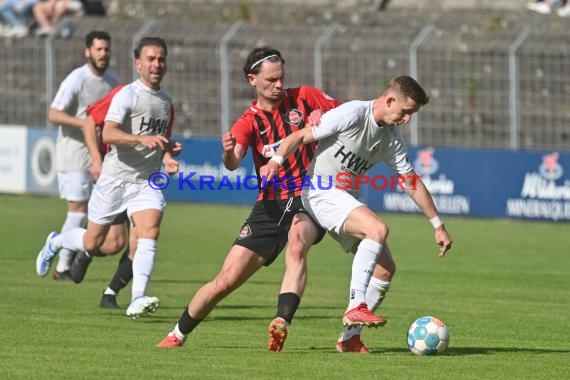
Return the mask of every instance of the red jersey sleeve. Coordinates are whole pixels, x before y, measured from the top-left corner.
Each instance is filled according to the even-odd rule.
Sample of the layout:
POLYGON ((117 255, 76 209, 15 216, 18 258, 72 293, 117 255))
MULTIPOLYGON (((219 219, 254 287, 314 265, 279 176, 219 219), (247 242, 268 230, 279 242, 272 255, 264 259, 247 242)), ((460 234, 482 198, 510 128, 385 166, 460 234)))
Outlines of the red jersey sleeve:
POLYGON ((113 97, 124 85, 119 85, 106 94, 105 96, 98 101, 89 105, 86 110, 87 114, 91 116, 94 121, 96 125, 102 127, 104 124, 105 117, 110 106, 111 101, 113 97))
POLYGON ((169 113, 169 121, 167 126, 166 133, 165 137, 170 138, 172 134, 172 127, 174 122, 175 112, 174 105, 171 104, 170 110, 169 113))
POLYGON ((244 114, 235 122, 231 129, 231 132, 234 136, 236 140, 236 144, 240 144, 244 149, 244 157, 246 154, 252 138, 253 126, 252 128, 253 123, 248 118, 246 114, 244 114))
POLYGON ((331 109, 335 108, 341 104, 340 102, 324 92, 323 90, 314 87, 308 86, 302 86, 300 89, 300 97, 304 98, 311 106, 315 110, 319 109, 325 112, 331 109))

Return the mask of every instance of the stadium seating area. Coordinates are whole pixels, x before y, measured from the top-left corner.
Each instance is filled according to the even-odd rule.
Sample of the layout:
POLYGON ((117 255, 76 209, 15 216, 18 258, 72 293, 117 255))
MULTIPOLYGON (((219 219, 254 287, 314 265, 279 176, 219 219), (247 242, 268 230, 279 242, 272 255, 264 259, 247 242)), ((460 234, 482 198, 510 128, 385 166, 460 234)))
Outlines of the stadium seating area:
POLYGON ((336 1, 316 0, 307 5, 299 1, 166 0, 162 1, 109 0, 107 17, 86 17, 70 20, 75 33, 69 38, 40 39, 32 37, 17 39, 0 39, 0 54, 3 58, 0 73, 0 117, 3 124, 23 124, 33 126, 46 126, 46 108, 61 79, 73 68, 83 62, 82 48, 83 36, 91 29, 106 29, 113 35, 113 59, 111 67, 126 82, 134 77, 131 52, 134 41, 144 34, 161 35, 169 44, 169 73, 163 85, 175 96, 177 110, 176 133, 198 136, 218 136, 224 123, 222 112, 223 99, 229 100, 229 121, 233 121, 250 102, 253 94, 243 77, 241 66, 249 49, 265 42, 281 50, 286 59, 288 85, 317 84, 342 101, 375 97, 391 76, 410 72, 417 62, 417 77, 431 92, 432 101, 418 117, 418 143, 422 145, 497 148, 510 148, 513 143, 509 130, 513 124, 519 128, 516 138, 517 146, 524 149, 566 149, 570 144, 569 122, 570 78, 570 43, 567 36, 570 20, 532 14, 523 10, 520 1, 447 1, 413 2, 405 0, 393 0, 386 12, 375 12, 362 1, 336 1), (228 67, 219 59, 225 51, 228 55, 228 67), (229 75, 227 84, 222 80, 224 72, 229 75))

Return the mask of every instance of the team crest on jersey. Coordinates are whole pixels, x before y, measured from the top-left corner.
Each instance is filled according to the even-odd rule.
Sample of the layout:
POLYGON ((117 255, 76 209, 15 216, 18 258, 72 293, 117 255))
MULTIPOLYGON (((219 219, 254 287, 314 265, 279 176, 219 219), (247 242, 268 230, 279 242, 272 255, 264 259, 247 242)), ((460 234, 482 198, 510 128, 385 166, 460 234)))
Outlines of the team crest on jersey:
POLYGON ((252 235, 252 233, 251 229, 249 225, 245 225, 241 230, 238 236, 238 239, 243 239, 252 235))
POLYGON ((292 109, 287 116, 286 122, 290 124, 297 125, 297 126, 301 123, 303 115, 304 114, 300 111, 296 109, 292 109))

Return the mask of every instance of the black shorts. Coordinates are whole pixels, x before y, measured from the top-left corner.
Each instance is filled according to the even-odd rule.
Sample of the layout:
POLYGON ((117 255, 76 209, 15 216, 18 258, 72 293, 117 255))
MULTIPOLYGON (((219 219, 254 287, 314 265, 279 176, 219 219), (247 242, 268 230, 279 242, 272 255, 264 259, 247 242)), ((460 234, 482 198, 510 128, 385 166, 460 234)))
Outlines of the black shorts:
POLYGON ((118 225, 122 224, 126 221, 128 220, 127 212, 125 209, 125 211, 118 215, 116 217, 111 224, 114 225, 118 225))
MULTIPOLYGON (((267 259, 265 266, 269 265, 276 259, 287 243, 289 230, 294 216, 299 213, 304 213, 308 215, 304 208, 300 197, 295 197, 288 200, 265 200, 256 202, 249 216, 244 223, 234 243, 236 245, 245 247, 255 252, 259 255, 267 259)), ((314 244, 320 242, 324 236, 326 232, 320 225, 313 221, 319 231, 318 237, 314 244)))

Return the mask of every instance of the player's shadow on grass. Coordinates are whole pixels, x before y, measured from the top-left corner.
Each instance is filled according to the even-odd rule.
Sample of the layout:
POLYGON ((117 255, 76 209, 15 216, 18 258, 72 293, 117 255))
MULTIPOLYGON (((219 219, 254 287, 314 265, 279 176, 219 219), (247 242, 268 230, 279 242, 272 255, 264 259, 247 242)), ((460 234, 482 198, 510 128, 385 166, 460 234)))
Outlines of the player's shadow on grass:
MULTIPOLYGON (((265 306, 257 304, 253 305, 242 305, 244 304, 236 305, 232 305, 220 304, 216 306, 216 309, 258 309, 267 307, 273 310, 275 305, 271 304, 268 304, 265 306)), ((308 310, 338 310, 342 313, 344 309, 340 308, 337 306, 307 306, 303 305, 301 309, 308 310)), ((300 317, 303 318, 313 318, 313 316, 308 317, 300 317)))
MULTIPOLYGON (((197 284, 202 285, 208 282, 210 280, 202 279, 158 279, 152 278, 152 283, 171 284, 197 284)), ((108 282, 110 278, 90 277, 84 280, 83 282, 108 282)))
MULTIPOLYGON (((251 316, 253 317, 247 316, 217 316, 207 317, 211 321, 255 321, 259 320, 264 321, 269 321, 274 317, 271 315, 267 316, 263 316, 259 317, 251 316)), ((311 319, 330 320, 337 320, 339 316, 312 316, 311 319)))
MULTIPOLYGON (((570 353, 570 350, 562 349, 523 348, 513 347, 450 347, 444 356, 486 355, 490 355, 513 352, 517 352, 535 354, 555 354, 570 353)), ((393 354, 411 354, 409 350, 404 347, 400 348, 390 347, 386 348, 380 347, 369 346, 370 352, 372 355, 393 354)), ((313 347, 301 348, 289 348, 288 351, 294 353, 321 352, 325 353, 330 352, 337 352, 333 349, 332 351, 330 346, 324 347, 311 346, 313 347)))
MULTIPOLYGON (((203 285, 211 281, 213 277, 195 279, 197 278, 187 279, 157 278, 152 277, 152 283, 171 284, 196 284, 203 285)), ((272 285, 281 284, 281 282, 276 280, 274 281, 262 281, 251 280, 247 281, 247 285, 272 285)), ((100 279, 100 281, 108 281, 108 277, 107 279, 100 279)))
MULTIPOLYGON (((218 305, 214 308, 217 310, 253 310, 268 309, 273 313, 275 308, 274 305, 269 305, 264 306, 256 305, 218 305)), ((184 302, 178 305, 165 305, 161 304, 160 307, 161 310, 181 310, 185 306, 187 306, 187 301, 185 304, 184 302)), ((323 306, 313 307, 307 306, 309 307, 303 307, 303 309, 320 310, 338 310, 342 315, 342 309, 335 306, 323 306)), ((320 318, 319 316, 312 315, 308 316, 297 316, 296 319, 309 319, 320 318)))
POLYGON ((514 347, 449 347, 447 351, 446 355, 451 356, 481 355, 490 355, 502 353, 518 352, 522 353, 541 354, 564 353, 570 353, 570 350, 566 349, 558 349, 536 348, 532 348, 524 347, 526 348, 514 347))

